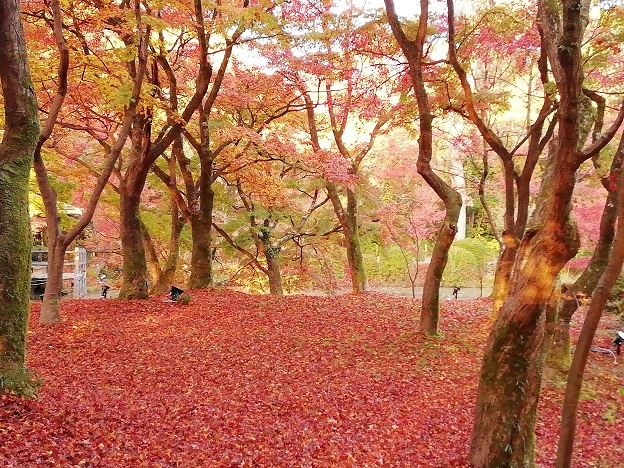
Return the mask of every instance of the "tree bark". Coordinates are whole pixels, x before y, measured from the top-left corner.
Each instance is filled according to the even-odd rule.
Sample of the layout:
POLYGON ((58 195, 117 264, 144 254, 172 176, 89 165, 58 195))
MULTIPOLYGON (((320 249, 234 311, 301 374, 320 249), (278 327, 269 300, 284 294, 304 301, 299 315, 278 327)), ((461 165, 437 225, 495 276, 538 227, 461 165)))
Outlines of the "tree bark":
MULTIPOLYGON (((191 273, 187 284, 191 288, 209 288, 213 286, 212 257, 212 226, 214 203, 214 192, 212 188, 212 171, 213 163, 209 154, 207 157, 202 158, 199 179, 199 210, 195 210, 191 216, 192 251, 191 266, 191 273)), ((203 127, 208 128, 207 124, 203 127)))
POLYGON ((144 185, 136 180, 146 180, 140 173, 140 168, 130 166, 127 170, 126 177, 120 181, 120 235, 122 247, 123 267, 123 282, 119 294, 119 299, 148 299, 148 280, 146 254, 143 243, 139 210, 141 193, 144 185), (139 172, 138 177, 131 177, 133 172, 139 172))
POLYGON ((420 16, 415 40, 409 40, 400 23, 392 0, 385 0, 386 10, 393 33, 409 64, 409 73, 416 97, 419 114, 419 152, 417 162, 417 171, 443 202, 446 210, 445 217, 438 232, 430 263, 426 273, 422 301, 422 308, 419 327, 421 332, 431 335, 438 335, 439 309, 439 289, 443 273, 446 266, 449 250, 457 231, 457 224, 462 204, 461 195, 436 174, 431 167, 431 160, 433 156, 433 117, 428 98, 428 93, 423 74, 424 45, 427 35, 429 1, 420 0, 420 16))
POLYGON ((283 290, 280 265, 279 260, 279 255, 280 249, 269 246, 264 248, 264 253, 267 265, 267 273, 269 284, 270 294, 275 295, 283 295, 283 290))
POLYGON ((504 231, 502 235, 504 244, 504 248, 498 260, 496 268, 492 294, 493 303, 492 312, 492 318, 496 319, 501 308, 509 293, 511 276, 519 244, 518 240, 514 235, 504 231))
POLYGON ((475 418, 471 444, 470 462, 477 468, 497 466, 534 467, 535 415, 540 389, 543 364, 546 306, 551 300, 558 274, 567 261, 576 253, 579 243, 574 229, 570 229, 569 217, 570 205, 577 169, 582 162, 597 152, 614 134, 621 122, 622 112, 609 131, 604 133, 601 141, 584 150, 580 151, 581 120, 579 113, 582 89, 581 55, 580 51, 587 4, 579 5, 578 0, 564 0, 562 6, 555 2, 539 1, 540 25, 544 32, 544 43, 557 85, 560 97, 558 138, 556 146, 552 184, 538 225, 526 232, 520 246, 509 296, 505 302, 489 336, 484 355, 479 385, 475 418))
POLYGON ((332 204, 334 211, 342 229, 346 249, 348 270, 352 285, 352 292, 357 293, 366 291, 366 276, 363 261, 363 256, 359 236, 359 230, 357 218, 356 197, 352 190, 347 189, 347 209, 344 208, 335 184, 330 182, 326 182, 328 196, 332 204))
MULTIPOLYGON (((570 325, 572 317, 579 306, 579 299, 590 297, 600 278, 606 269, 612 244, 615 236, 615 223, 617 216, 617 193, 610 177, 605 177, 601 180, 607 192, 607 196, 600 223, 598 242, 588 265, 579 278, 563 292, 558 308, 559 310, 557 322, 553 332, 552 341, 548 353, 547 364, 550 368, 563 372, 568 372, 571 362, 570 325)), ((612 162, 609 174, 614 175, 620 171, 624 157, 624 135, 620 141, 612 162)), ((595 134, 597 140, 597 135, 601 130, 601 123, 602 119, 598 118, 597 123, 599 130, 595 134)))
POLYGON ((4 102, 4 132, 0 152, 0 391, 32 396, 36 393, 36 386, 25 365, 26 343, 29 309, 32 237, 30 230, 28 195, 30 169, 40 130, 36 97, 31 80, 27 59, 23 27, 20 18, 20 3, 16 0, 7 0, 0 3, 0 77, 4 102))
POLYGON ((521 467, 533 466, 535 415, 541 382, 546 318, 546 306, 551 300, 557 275, 565 263, 573 256, 578 245, 578 240, 551 221, 540 230, 530 231, 523 241, 518 255, 521 260, 509 297, 505 302, 494 325, 486 346, 479 385, 475 423, 473 430, 470 459, 475 467, 510 466, 521 467))
POLYGON ((556 468, 567 468, 571 467, 577 420, 578 406, 584 371, 594 336, 611 290, 621 272, 624 261, 624 178, 620 167, 618 178, 617 196, 618 226, 617 231, 607 266, 598 283, 593 293, 589 309, 582 328, 572 362, 568 378, 562 411, 561 427, 556 464, 556 468))

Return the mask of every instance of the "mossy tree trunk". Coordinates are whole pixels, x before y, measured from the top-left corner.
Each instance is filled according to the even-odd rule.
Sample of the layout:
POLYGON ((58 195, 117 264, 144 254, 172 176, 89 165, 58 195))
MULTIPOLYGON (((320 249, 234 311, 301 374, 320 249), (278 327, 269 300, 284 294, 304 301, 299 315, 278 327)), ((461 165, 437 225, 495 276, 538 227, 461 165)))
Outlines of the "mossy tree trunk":
POLYGON ((265 249, 264 254, 267 265, 267 273, 269 284, 270 294, 275 295, 284 295, 283 290, 280 264, 279 257, 280 249, 270 246, 265 249))
POLYGON ((12 392, 25 395, 34 395, 35 389, 25 365, 26 348, 25 344, 29 313, 29 301, 32 240, 31 236, 28 204, 29 176, 34 152, 40 133, 36 97, 31 80, 27 59, 24 34, 20 17, 20 3, 16 0, 0 1, 0 76, 4 106, 5 127, 0 150, 0 392, 12 392))
POLYGON ((597 154, 613 137, 624 117, 622 111, 611 127, 593 144, 583 150, 579 144, 583 117, 580 113, 582 96, 581 43, 590 3, 566 0, 561 3, 540 1, 538 24, 560 96, 558 136, 554 152, 553 173, 549 194, 543 205, 543 213, 538 218, 543 222, 525 233, 517 257, 509 295, 502 308, 486 344, 478 391, 475 419, 471 443, 470 461, 476 468, 497 466, 520 467, 533 467, 534 461, 535 418, 543 366, 546 308, 551 301, 558 275, 562 267, 575 254, 579 244, 576 232, 569 220, 570 203, 576 179, 576 172, 581 163, 597 154))
POLYGON ((576 428, 578 407, 584 371, 595 333, 612 288, 621 272, 624 261, 624 179, 621 166, 617 172, 617 200, 615 204, 618 212, 617 219, 617 230, 607 264, 593 292, 588 312, 582 328, 572 362, 568 378, 562 411, 561 427, 556 464, 556 468, 569 468, 572 464, 572 458, 576 428))
POLYGON ((192 243, 191 272, 188 282, 189 288, 208 288, 213 286, 213 276, 212 227, 214 203, 214 192, 212 188, 213 179, 213 155, 209 149, 209 127, 206 114, 202 119, 201 128, 203 144, 200 149, 200 174, 197 182, 199 199, 195 202, 199 205, 191 209, 191 223, 192 243))
MULTIPOLYGON (((343 203, 337 183, 327 180, 326 185, 328 195, 343 232, 347 256, 349 274, 352 284, 352 291, 356 293, 367 291, 367 281, 363 255, 360 238, 360 230, 358 212, 358 193, 356 187, 345 186, 342 190, 346 199, 346 207, 343 203)), ((362 162, 372 148, 377 137, 389 121, 393 111, 389 110, 380 114, 374 127, 370 133, 366 144, 360 147, 355 151, 344 142, 344 134, 350 112, 347 106, 337 110, 334 100, 331 80, 326 80, 326 87, 327 109, 329 116, 331 131, 338 150, 345 160, 350 162, 349 174, 356 176, 359 172, 362 162)), ((314 121, 314 127, 310 127, 314 150, 318 151, 320 147, 314 121)), ((306 91, 305 97, 308 114, 308 121, 314 118, 309 95, 306 91)), ((347 93, 351 99, 351 86, 347 93)), ((328 50, 331 50, 331 45, 327 44, 328 50)))
MULTIPOLYGON (((535 415, 541 382, 546 320, 546 306, 550 302, 558 272, 573 255, 578 247, 578 239, 574 237, 575 232, 565 232, 565 218, 558 223, 549 222, 541 229, 529 232, 525 237, 518 253, 523 262, 518 268, 510 293, 494 325, 486 346, 480 380, 471 449, 471 462, 477 467, 507 466, 514 467, 532 467, 535 433, 535 415)), ((573 177, 568 175, 567 185, 573 184, 573 177)), ((560 207, 565 215, 567 204, 560 207)), ((565 184, 557 184, 562 191, 565 184)))
POLYGON ((145 182, 144 168, 139 165, 131 165, 127 170, 125 176, 121 181, 119 188, 120 198, 120 235, 122 247, 123 267, 123 280, 118 298, 123 299, 148 299, 148 275, 146 253, 144 248, 139 209, 141 193, 145 182))
POLYGON ((352 292, 357 293, 366 291, 366 276, 363 259, 359 234, 359 229, 357 215, 357 198, 354 190, 347 189, 347 205, 346 210, 341 200, 338 189, 335 183, 327 182, 326 184, 328 195, 343 233, 347 257, 348 272, 352 285, 352 292))
MULTIPOLYGON (((580 301, 590 297, 607 266, 612 244, 615 236, 615 224, 617 216, 617 193, 612 179, 621 169, 624 156, 624 135, 620 140, 616 153, 613 158, 608 176, 602 177, 601 181, 607 192, 607 196, 601 217, 598 241, 588 265, 576 281, 564 290, 558 305, 558 316, 548 353, 547 364, 550 368, 562 372, 567 372, 571 363, 570 324, 572 317, 579 307, 580 301)), ((596 121, 594 136, 594 142, 601 132, 603 119, 599 117, 596 121)), ((598 111, 599 116, 604 113, 604 103, 599 100, 598 111)), ((598 159, 594 157, 594 163, 597 164, 598 159)))

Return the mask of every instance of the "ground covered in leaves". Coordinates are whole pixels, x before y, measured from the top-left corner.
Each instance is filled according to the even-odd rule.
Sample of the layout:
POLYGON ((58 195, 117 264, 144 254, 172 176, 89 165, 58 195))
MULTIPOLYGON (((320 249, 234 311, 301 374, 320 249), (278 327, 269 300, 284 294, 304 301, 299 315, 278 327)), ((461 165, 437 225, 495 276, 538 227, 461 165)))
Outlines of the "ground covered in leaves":
MULTIPOLYGON (((228 291, 196 292, 190 305, 149 301, 88 300, 63 302, 64 323, 53 326, 37 325, 39 304, 33 304, 29 342, 29 365, 45 382, 38 401, 0 395, 0 467, 59 466, 146 467, 256 466, 261 467, 345 466, 362 467, 400 466, 421 467, 461 467, 466 465, 481 355, 488 327, 489 300, 445 301, 442 313, 443 339, 427 339, 414 333, 420 310, 418 301, 372 293, 331 297, 292 296, 286 297, 252 296, 228 291)), ((592 354, 579 419, 575 467, 616 467, 624 462, 623 414, 619 411, 624 401, 624 361, 615 365, 610 357, 592 354)), ((546 383, 538 427, 538 466, 552 466, 557 438, 559 407, 564 389, 560 384, 546 383)), ((610 342, 611 328, 596 339, 602 345, 610 342)))

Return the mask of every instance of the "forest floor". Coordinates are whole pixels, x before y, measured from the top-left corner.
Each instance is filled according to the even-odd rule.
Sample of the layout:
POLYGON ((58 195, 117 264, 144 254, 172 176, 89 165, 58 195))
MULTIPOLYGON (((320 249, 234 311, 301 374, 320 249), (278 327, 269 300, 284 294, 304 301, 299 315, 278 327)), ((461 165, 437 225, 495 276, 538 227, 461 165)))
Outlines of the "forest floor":
MULTIPOLYGON (((238 467, 248 466, 263 467, 466 467, 480 364, 488 329, 489 299, 442 301, 441 328, 445 338, 427 338, 415 333, 421 304, 418 300, 374 293, 333 296, 255 296, 229 291, 191 291, 192 301, 187 305, 160 301, 64 300, 62 324, 38 326, 39 303, 33 303, 29 335, 28 364, 44 382, 37 401, 0 394, 0 467, 238 467)), ((615 364, 612 357, 591 353, 580 408, 574 467, 620 467, 624 462, 624 360, 615 364)), ((539 467, 553 467, 564 384, 549 381, 544 384, 539 410, 536 457, 539 467)), ((594 343, 607 347, 620 324, 605 317, 594 343)), ((577 335, 583 311, 578 312, 572 327, 577 335)))

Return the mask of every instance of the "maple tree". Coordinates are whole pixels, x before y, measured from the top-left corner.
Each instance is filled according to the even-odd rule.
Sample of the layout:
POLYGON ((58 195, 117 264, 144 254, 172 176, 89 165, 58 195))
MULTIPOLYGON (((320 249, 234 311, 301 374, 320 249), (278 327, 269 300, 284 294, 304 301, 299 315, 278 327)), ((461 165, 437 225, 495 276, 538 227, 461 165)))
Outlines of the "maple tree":
MULTIPOLYGON (((131 142, 132 150, 129 154, 125 171, 118 171, 120 200, 121 238, 124 263, 123 268, 123 283, 119 294, 121 298, 145 299, 148 295, 147 266, 139 218, 140 197, 151 167, 181 133, 183 128, 200 106, 209 86, 212 75, 212 68, 208 61, 207 52, 207 39, 204 23, 204 12, 201 1, 195 1, 193 7, 194 29, 196 30, 198 45, 198 67, 195 78, 195 91, 189 96, 187 104, 177 116, 168 116, 156 139, 152 142, 152 131, 154 111, 154 104, 148 101, 144 104, 144 113, 135 115, 132 124, 131 142)), ((151 29, 148 23, 144 33, 141 29, 136 33, 139 37, 144 34, 145 53, 137 55, 136 62, 130 70, 130 75, 137 78, 141 66, 146 66, 149 59, 147 48, 151 33, 151 29)), ((158 61, 152 60, 154 71, 151 76, 152 81, 157 79, 156 71, 158 66, 158 61)), ((130 36, 125 38, 126 45, 130 46, 136 37, 130 36)), ((140 26, 140 14, 137 14, 137 20, 140 26)))
POLYGON ((418 106, 419 130, 419 149, 417 163, 418 171, 442 201, 445 207, 445 217, 439 228, 427 273, 423 290, 423 305, 419 327, 422 332, 434 335, 438 333, 439 311, 439 292, 441 280, 448 257, 448 252, 457 231, 457 224, 462 203, 460 194, 435 172, 431 166, 431 160, 433 156, 433 116, 424 79, 425 67, 425 42, 427 37, 429 1, 421 0, 417 33, 414 39, 408 37, 400 22, 392 0, 384 0, 391 28, 408 62, 409 74, 418 106))
MULTIPOLYGON (((421 273, 421 262, 434 238, 438 225, 444 217, 444 210, 435 193, 418 179, 416 163, 413 159, 414 142, 404 140, 405 136, 397 131, 389 135, 388 147, 382 147, 379 156, 386 164, 378 169, 376 175, 381 178, 382 183, 377 196, 379 203, 376 213, 383 225, 380 237, 385 244, 399 246, 412 291, 412 296, 416 297, 415 287, 421 273)), ((372 164, 381 166, 383 162, 376 160, 372 164)))
POLYGON ((20 4, 16 1, 0 2, 0 77, 4 109, 4 129, 0 150, 0 267, 3 279, 0 283, 0 391, 29 395, 36 391, 35 384, 26 367, 26 336, 29 313, 29 294, 31 251, 32 240, 29 227, 28 204, 28 177, 40 129, 35 95, 28 65, 24 32, 20 17, 20 4))
MULTIPOLYGON (((547 127, 547 119, 556 108, 547 87, 549 81, 545 51, 542 47, 538 61, 538 71, 543 90, 542 105, 532 124, 527 126, 529 131, 512 149, 508 149, 499 135, 497 135, 488 120, 488 109, 496 105, 495 99, 483 104, 479 95, 486 90, 480 90, 474 91, 465 68, 459 61, 457 43, 462 43, 462 48, 469 49, 471 43, 464 38, 456 38, 454 13, 449 12, 449 58, 452 66, 459 79, 463 94, 463 103, 455 108, 476 126, 485 141, 501 160, 505 185, 505 204, 504 227, 502 236, 504 247, 497 265, 493 293, 494 301, 493 318, 497 315, 502 304, 508 293, 512 271, 520 241, 524 233, 529 216, 530 196, 530 183, 540 155, 553 133, 556 119, 552 119, 547 127), (517 169, 516 156, 520 149, 525 149, 524 162, 521 170, 517 169)), ((506 22, 499 25, 492 21, 475 34, 479 39, 479 52, 483 53, 483 47, 492 46, 488 60, 494 60, 491 55, 500 53, 506 56, 514 49, 514 41, 522 45, 522 52, 530 51, 533 38, 522 30, 519 34, 508 27, 506 22), (499 35, 508 34, 512 37, 498 37, 496 42, 487 35, 499 35)), ((499 14, 504 18, 509 17, 507 12, 496 7, 479 14, 479 17, 496 18, 499 14)), ((486 91, 494 94, 496 89, 492 87, 486 91)), ((497 82, 495 77, 490 77, 486 74, 487 79, 497 82)), ((469 30, 472 31, 476 28, 471 26, 469 30)), ((453 7, 449 2, 449 11, 453 7)), ((524 56, 520 60, 528 60, 524 56)))
POLYGON ((354 292, 364 292, 368 286, 360 231, 362 220, 359 210, 365 197, 367 172, 364 170, 376 141, 394 126, 403 124, 406 106, 403 101, 404 92, 386 58, 396 52, 396 47, 375 17, 352 3, 339 13, 334 12, 332 2, 325 2, 320 17, 298 19, 304 21, 319 22, 324 34, 319 35, 312 31, 300 37, 296 47, 281 52, 263 51, 275 66, 282 66, 280 73, 290 80, 300 93, 305 104, 307 123, 302 125, 309 136, 308 144, 312 151, 307 163, 319 171, 343 236, 351 287, 354 292))
MULTIPOLYGON (((130 132, 132 119, 137 109, 145 67, 139 70, 126 107, 123 111, 124 122, 112 145, 106 145, 106 158, 103 168, 99 174, 88 201, 86 209, 75 224, 66 233, 61 230, 58 195, 52 185, 42 154, 43 147, 50 138, 57 122, 61 118, 64 125, 72 125, 71 117, 60 114, 68 89, 68 74, 70 63, 69 48, 63 34, 63 19, 60 4, 52 0, 50 7, 52 19, 48 20, 45 10, 39 12, 37 4, 30 5, 30 17, 39 18, 43 23, 50 21, 59 56, 58 82, 56 91, 50 100, 44 127, 41 133, 34 157, 34 168, 40 193, 42 197, 46 215, 47 241, 47 256, 48 262, 46 286, 43 298, 43 309, 39 319, 44 323, 60 322, 60 301, 62 294, 63 274, 66 251, 91 222, 101 195, 114 169, 115 165, 130 132)), ((72 9, 69 14, 75 26, 77 12, 72 9)), ((80 29, 76 26, 70 32, 80 38, 80 29)), ((76 61, 85 61, 86 57, 78 57, 76 61)), ((72 86, 71 93, 76 92, 77 86, 72 86)), ((89 50, 88 44, 84 43, 84 50, 89 50)))
POLYGON ((533 465, 535 415, 542 376, 545 308, 550 301, 559 271, 578 249, 578 239, 569 222, 570 203, 575 182, 575 174, 580 164, 598 153, 613 137, 624 117, 624 107, 610 128, 588 147, 580 149, 582 126, 582 89, 581 44, 588 11, 588 4, 564 0, 561 5, 550 2, 539 2, 539 26, 543 43, 554 77, 560 99, 557 142, 553 150, 552 176, 547 197, 538 218, 540 223, 525 234, 518 254, 522 259, 515 273, 514 281, 487 342, 478 392, 477 408, 471 446, 471 461, 476 466, 515 464, 526 466, 533 465))
MULTIPOLYGON (((556 463, 557 467, 567 468, 571 466, 577 421, 577 415, 583 376, 598 325, 612 288, 621 274, 624 261, 624 181, 621 164, 616 173, 617 183, 615 190, 618 198, 611 203, 616 206, 617 218, 617 231, 614 236, 613 244, 608 257, 608 261, 594 289, 586 317, 583 324, 568 376, 564 402, 562 408, 561 428, 556 463)), ((621 142, 619 150, 621 153, 624 146, 621 142)))

